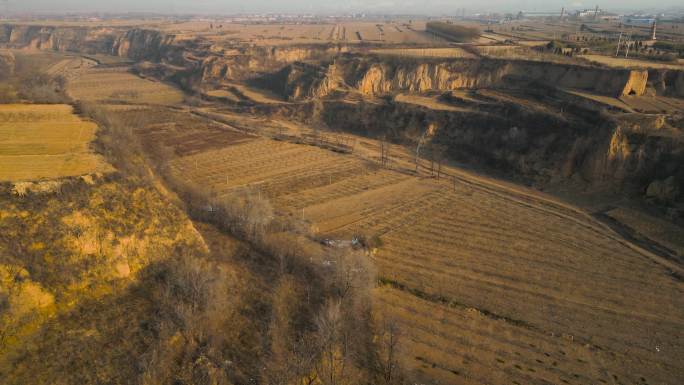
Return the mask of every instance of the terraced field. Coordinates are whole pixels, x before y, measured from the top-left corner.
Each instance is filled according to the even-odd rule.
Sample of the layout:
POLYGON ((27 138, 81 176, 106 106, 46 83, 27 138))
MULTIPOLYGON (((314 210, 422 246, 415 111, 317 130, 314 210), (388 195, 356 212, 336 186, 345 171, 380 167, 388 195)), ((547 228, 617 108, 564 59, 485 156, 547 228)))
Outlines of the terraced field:
POLYGON ((93 102, 109 102, 166 105, 179 104, 183 99, 182 93, 178 90, 161 82, 144 79, 128 72, 127 67, 117 67, 115 68, 93 68, 86 71, 75 79, 69 82, 67 89, 69 95, 78 100, 87 100, 93 102))
MULTIPOLYGON (((407 366, 426 383, 501 384, 677 384, 682 380, 684 348, 684 287, 680 269, 630 243, 586 214, 534 192, 446 167, 453 177, 438 179, 412 173, 408 157, 397 149, 394 169, 382 168, 372 154, 377 143, 365 138, 354 154, 341 154, 313 146, 275 140, 231 130, 229 126, 180 112, 166 112, 166 121, 157 119, 143 131, 147 141, 160 142, 176 151, 168 167, 175 176, 211 190, 218 197, 248 186, 270 199, 282 215, 296 215, 308 220, 321 238, 350 240, 354 235, 378 236, 382 244, 371 253, 381 280, 375 305, 402 326, 402 356, 407 366)), ((257 124, 251 132, 258 132, 259 120, 243 119, 242 124, 257 124)))
POLYGON ((174 33, 179 37, 191 38, 200 35, 210 40, 218 42, 237 39, 259 45, 278 45, 340 42, 353 43, 366 42, 398 44, 426 44, 445 43, 444 39, 425 33, 425 22, 421 21, 398 20, 390 22, 378 21, 332 21, 313 24, 250 24, 230 23, 222 24, 220 28, 215 25, 211 29, 211 22, 194 22, 170 24, 161 26, 163 30, 174 33))
MULTIPOLYGON (((643 376, 645 383, 675 383, 668 373, 682 373, 681 331, 684 313, 671 304, 681 302, 682 282, 668 274, 667 270, 620 242, 612 235, 577 217, 570 217, 541 206, 523 204, 476 189, 471 194, 458 190, 445 192, 438 203, 422 215, 420 220, 380 233, 385 245, 380 249, 375 259, 380 272, 393 287, 416 293, 435 302, 465 309, 476 309, 489 317, 539 339, 568 340, 580 348, 581 356, 568 351, 558 365, 568 367, 570 371, 563 372, 546 362, 543 370, 556 372, 555 378, 546 377, 539 368, 532 372, 493 360, 487 366, 522 376, 520 383, 613 383, 640 383, 643 376)), ((474 338, 465 345, 456 339, 446 345, 437 364, 449 362, 450 353, 467 351, 467 344, 483 339, 474 338)), ((537 348, 533 347, 525 356, 531 357, 537 348)), ((423 340, 414 340, 414 344, 423 345, 423 340)), ((502 361, 509 352, 502 350, 502 361)), ((494 378, 479 383, 490 383, 494 378)))
POLYGON ((282 194, 295 192, 327 184, 365 172, 365 161, 345 156, 311 146, 305 146, 267 139, 255 139, 216 150, 208 151, 180 158, 171 164, 171 168, 179 175, 190 177, 193 182, 209 187, 219 196, 227 194, 238 188, 249 186, 258 188, 261 193, 275 199, 282 194))
POLYGON ((72 107, 67 105, 43 105, 12 104, 8 105, 0 105, 0 181, 22 181, 46 178, 53 178, 82 175, 94 172, 105 171, 109 169, 102 159, 91 151, 89 145, 94 138, 97 127, 94 123, 84 121, 72 113, 72 107))

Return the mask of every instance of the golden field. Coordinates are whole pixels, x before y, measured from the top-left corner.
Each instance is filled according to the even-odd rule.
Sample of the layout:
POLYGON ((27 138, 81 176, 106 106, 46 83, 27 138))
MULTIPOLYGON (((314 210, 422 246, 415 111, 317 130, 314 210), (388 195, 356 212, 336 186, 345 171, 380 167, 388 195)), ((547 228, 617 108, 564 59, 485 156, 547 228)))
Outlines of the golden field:
POLYGON ((625 68, 650 68, 665 69, 684 70, 684 66, 681 62, 675 63, 667 63, 619 57, 585 54, 587 55, 581 55, 580 57, 593 62, 612 67, 625 68))
POLYGON ((72 113, 72 107, 67 105, 45 105, 12 104, 8 105, 0 105, 0 180, 17 181, 80 175, 107 170, 107 166, 102 159, 90 150, 90 143, 94 138, 97 127, 94 123, 84 121, 72 113))
POLYGON ((332 20, 328 22, 322 22, 307 24, 251 24, 196 21, 175 24, 159 25, 160 29, 166 32, 175 33, 177 37, 190 39, 199 35, 215 42, 234 40, 262 45, 276 44, 280 45, 322 43, 358 43, 365 42, 395 44, 425 44, 444 43, 444 40, 425 32, 425 21, 419 21, 400 20, 392 21, 338 21, 332 20))
POLYGON ((128 72, 126 67, 120 68, 95 68, 88 70, 69 83, 67 88, 69 95, 75 99, 96 102, 147 104, 167 105, 180 103, 183 99, 182 93, 177 89, 159 82, 142 78, 128 72))

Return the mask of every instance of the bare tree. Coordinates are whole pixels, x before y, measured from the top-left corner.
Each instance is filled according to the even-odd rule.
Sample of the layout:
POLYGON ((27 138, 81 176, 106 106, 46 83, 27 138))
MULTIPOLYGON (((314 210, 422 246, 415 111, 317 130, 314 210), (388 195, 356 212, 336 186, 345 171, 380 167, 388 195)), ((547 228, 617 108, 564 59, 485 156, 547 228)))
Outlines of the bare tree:
POLYGON ((430 172, 431 176, 436 172, 437 179, 439 179, 441 175, 441 168, 445 158, 447 146, 440 144, 431 143, 428 147, 428 153, 431 161, 430 172))
POLYGON ((338 385, 346 383, 345 381, 349 364, 347 350, 348 346, 343 328, 341 301, 337 300, 331 300, 322 308, 321 312, 316 319, 317 333, 320 349, 320 359, 316 367, 321 383, 325 385, 338 385))
POLYGON ((345 300, 349 296, 364 296, 374 286, 375 272, 373 264, 366 256, 359 252, 347 249, 341 249, 329 254, 327 258, 332 262, 333 268, 332 280, 333 290, 339 297, 340 299, 345 300))
POLYGON ((389 318, 383 318, 379 337, 380 345, 379 349, 382 378, 387 385, 399 383, 400 375, 399 354, 399 343, 401 334, 399 326, 395 319, 389 318))

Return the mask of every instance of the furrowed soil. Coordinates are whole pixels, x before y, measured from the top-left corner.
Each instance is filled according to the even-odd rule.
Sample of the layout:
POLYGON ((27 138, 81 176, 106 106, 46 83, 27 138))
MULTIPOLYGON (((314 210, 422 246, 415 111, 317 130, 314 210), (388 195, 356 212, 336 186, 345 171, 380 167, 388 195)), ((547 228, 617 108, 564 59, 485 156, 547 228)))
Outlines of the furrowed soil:
MULTIPOLYGON (((165 146, 175 149, 167 165, 172 175, 209 190, 218 198, 247 187, 272 201, 280 215, 305 218, 321 239, 350 240, 355 236, 379 239, 379 245, 369 253, 379 271, 376 307, 402 325, 402 360, 415 376, 429 382, 481 384, 504 383, 530 384, 643 383, 675 383, 683 367, 684 288, 680 267, 632 244, 587 214, 543 194, 444 166, 439 179, 424 170, 413 173, 410 154, 396 148, 387 167, 379 163, 379 142, 364 138, 351 155, 335 152, 316 146, 252 135, 259 130, 258 119, 241 121, 244 125, 255 124, 245 135, 213 121, 197 117, 192 132, 197 142, 184 140, 183 124, 150 124, 139 132, 149 138, 158 137, 162 126, 165 146), (226 140, 201 139, 201 131, 226 140)), ((158 113, 167 121, 173 121, 171 113, 158 113)), ((301 126, 299 134, 311 131, 301 126)))

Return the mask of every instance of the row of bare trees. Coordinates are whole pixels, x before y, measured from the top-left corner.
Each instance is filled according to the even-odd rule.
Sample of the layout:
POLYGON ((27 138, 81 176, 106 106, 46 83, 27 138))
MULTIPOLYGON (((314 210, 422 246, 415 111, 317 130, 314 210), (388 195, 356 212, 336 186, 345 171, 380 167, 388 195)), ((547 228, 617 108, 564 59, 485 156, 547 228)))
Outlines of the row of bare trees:
POLYGON ((277 215, 267 199, 253 190, 245 189, 218 198, 193 186, 176 184, 183 181, 169 177, 195 217, 211 222, 228 232, 250 242, 258 251, 267 256, 275 271, 270 310, 266 352, 261 381, 268 384, 322 384, 326 385, 396 383, 401 379, 397 352, 398 330, 396 324, 373 315, 371 293, 376 283, 376 274, 372 263, 362 251, 347 248, 341 249, 325 248, 313 241, 307 225, 297 220, 286 220, 277 215))

